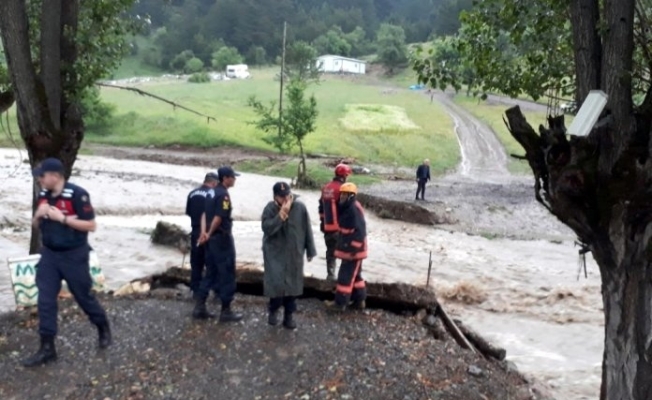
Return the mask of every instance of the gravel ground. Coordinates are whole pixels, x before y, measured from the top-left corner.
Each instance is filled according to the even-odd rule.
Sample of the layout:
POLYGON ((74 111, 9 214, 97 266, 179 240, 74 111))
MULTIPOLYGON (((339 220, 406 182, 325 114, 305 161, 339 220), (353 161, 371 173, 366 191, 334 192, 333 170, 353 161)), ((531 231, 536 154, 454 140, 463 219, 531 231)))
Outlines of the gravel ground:
POLYGON ((300 328, 294 332, 266 325, 265 298, 239 296, 235 304, 245 312, 245 321, 235 325, 221 325, 215 322, 194 322, 189 316, 193 304, 185 301, 147 298, 136 301, 103 296, 102 300, 113 320, 115 344, 103 353, 96 349, 96 332, 71 300, 60 301, 60 334, 57 340, 59 361, 46 367, 29 370, 19 367, 19 360, 34 350, 37 338, 35 333, 36 317, 26 312, 0 316, 0 376, 12 378, 0 384, 0 399, 11 399, 290 399, 436 399, 445 400, 530 399, 529 390, 523 378, 500 363, 493 363, 460 348, 450 339, 444 342, 434 340, 422 324, 410 318, 379 310, 333 315, 323 312, 323 306, 318 300, 301 300, 297 320, 300 328))
MULTIPOLYGON (((418 204, 440 215, 448 214, 457 223, 439 227, 456 231, 493 238, 501 237, 518 240, 546 239, 554 241, 571 240, 575 238, 572 231, 560 222, 534 199, 534 181, 533 177, 516 178, 509 184, 498 184, 449 179, 449 177, 434 179, 426 188, 426 201, 417 201, 418 204)), ((417 184, 412 181, 392 181, 363 188, 366 193, 398 201, 413 202, 417 184)))

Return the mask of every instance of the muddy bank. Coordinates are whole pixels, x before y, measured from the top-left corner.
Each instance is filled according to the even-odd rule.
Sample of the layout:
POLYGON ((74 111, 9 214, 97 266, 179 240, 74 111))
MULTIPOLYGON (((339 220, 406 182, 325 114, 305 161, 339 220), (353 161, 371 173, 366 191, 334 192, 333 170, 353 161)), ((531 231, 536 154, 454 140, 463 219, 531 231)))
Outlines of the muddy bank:
POLYGON ((364 188, 365 193, 408 204, 416 204, 437 215, 449 216, 450 223, 444 224, 446 229, 482 236, 490 239, 503 238, 522 240, 531 240, 544 239, 554 241, 574 240, 575 236, 571 230, 560 222, 534 199, 533 177, 515 177, 510 184, 485 183, 467 180, 453 180, 449 178, 435 178, 426 188, 426 202, 413 200, 416 190, 416 182, 398 181, 385 182, 364 188))
POLYGON ((365 209, 375 213, 379 217, 385 219, 392 219, 405 222, 424 225, 445 224, 454 224, 457 222, 444 212, 437 210, 430 210, 417 204, 413 204, 401 201, 390 200, 385 198, 365 193, 359 193, 357 197, 365 209))
POLYGON ((404 399, 435 398, 446 400, 499 399, 533 399, 524 379, 505 365, 487 361, 460 348, 450 341, 436 341, 423 326, 398 315, 377 310, 339 315, 325 313, 321 302, 314 300, 301 300, 297 314, 298 330, 294 332, 266 325, 266 300, 260 297, 238 296, 235 303, 245 314, 244 322, 233 325, 193 321, 189 316, 192 305, 187 302, 155 299, 134 300, 105 297, 101 299, 112 319, 115 333, 115 345, 104 352, 96 350, 96 334, 70 301, 61 301, 60 335, 58 341, 59 361, 55 364, 33 370, 25 370, 16 366, 19 359, 33 349, 36 339, 34 329, 35 317, 25 313, 0 317, 0 375, 13 377, 0 386, 0 398, 75 398, 150 399, 157 398, 342 399, 381 398, 404 399))

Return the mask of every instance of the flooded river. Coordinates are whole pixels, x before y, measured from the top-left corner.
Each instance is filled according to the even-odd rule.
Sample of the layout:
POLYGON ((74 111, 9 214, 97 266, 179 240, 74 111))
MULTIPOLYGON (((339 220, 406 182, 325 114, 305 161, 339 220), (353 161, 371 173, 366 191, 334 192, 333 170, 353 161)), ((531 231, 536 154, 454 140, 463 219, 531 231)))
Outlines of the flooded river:
MULTIPOLYGON (((434 255, 432 283, 439 293, 473 292, 475 300, 470 304, 455 301, 453 295, 445 295, 447 309, 487 337, 507 349, 508 358, 522 371, 547 385, 558 400, 595 399, 599 391, 603 333, 602 308, 598 270, 591 257, 587 258, 588 278, 577 279, 577 250, 570 241, 520 240, 492 239, 380 219, 370 215, 368 221, 370 255, 363 267, 365 278, 371 281, 400 281, 423 285, 426 281, 429 251, 434 255)), ((188 219, 183 215, 186 193, 202 179, 206 171, 201 168, 86 156, 81 156, 76 165, 76 172, 71 180, 87 189, 98 214, 99 229, 92 237, 92 244, 97 251, 109 288, 116 288, 131 280, 182 263, 182 253, 150 245, 148 233, 160 219, 188 227, 188 219)), ((0 192, 2 233, 0 248, 3 258, 25 255, 28 239, 31 176, 28 165, 21 162, 17 150, 0 149, 0 181, 4 189, 0 192)), ((243 173, 231 193, 234 205, 236 247, 239 261, 262 263, 260 216, 266 202, 270 200, 272 184, 278 179, 243 173)), ((307 266, 307 274, 325 277, 324 244, 318 229, 316 192, 300 192, 300 199, 309 206, 320 256, 307 266)), ((0 305, 4 311, 14 308, 7 266, 0 268, 0 305)))

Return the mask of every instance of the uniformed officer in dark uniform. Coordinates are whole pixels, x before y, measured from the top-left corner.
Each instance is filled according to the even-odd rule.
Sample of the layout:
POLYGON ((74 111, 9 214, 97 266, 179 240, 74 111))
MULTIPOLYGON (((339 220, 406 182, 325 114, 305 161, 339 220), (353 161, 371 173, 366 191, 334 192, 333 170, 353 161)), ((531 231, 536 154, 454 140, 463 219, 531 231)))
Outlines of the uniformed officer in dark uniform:
POLYGON ((42 189, 38 197, 38 205, 33 218, 33 226, 40 228, 42 241, 41 257, 37 267, 36 280, 38 291, 38 299, 39 333, 41 337, 41 345, 39 351, 22 362, 24 366, 31 367, 55 361, 57 357, 54 341, 57 331, 57 298, 61 288, 61 281, 65 280, 70 291, 80 307, 97 327, 99 334, 99 348, 107 348, 112 342, 110 327, 105 311, 91 292, 92 282, 90 273, 88 233, 96 230, 95 216, 88 192, 82 188, 65 180, 63 165, 59 159, 50 158, 43 161, 39 167, 34 170, 34 175, 38 177, 42 189))
POLYGON ((214 189, 218 183, 218 175, 213 172, 209 172, 205 177, 202 185, 194 189, 188 194, 186 208, 186 214, 191 218, 191 246, 190 255, 191 273, 190 288, 194 295, 197 293, 203 275, 205 264, 205 245, 198 245, 198 241, 202 233, 206 232, 205 216, 204 216, 207 197, 212 197, 214 189))
POLYGON ((207 261, 206 265, 207 271, 201 282, 196 298, 196 304, 192 316, 197 319, 205 319, 215 317, 206 310, 206 300, 210 290, 217 281, 222 308, 220 316, 220 322, 236 322, 242 320, 242 314, 232 312, 231 306, 236 290, 236 279, 235 274, 236 264, 235 259, 236 255, 232 231, 232 204, 229 194, 228 189, 234 186, 237 174, 231 167, 222 167, 217 170, 219 183, 214 190, 214 196, 206 199, 206 207, 205 211, 207 232, 199 238, 198 244, 208 243, 207 261))

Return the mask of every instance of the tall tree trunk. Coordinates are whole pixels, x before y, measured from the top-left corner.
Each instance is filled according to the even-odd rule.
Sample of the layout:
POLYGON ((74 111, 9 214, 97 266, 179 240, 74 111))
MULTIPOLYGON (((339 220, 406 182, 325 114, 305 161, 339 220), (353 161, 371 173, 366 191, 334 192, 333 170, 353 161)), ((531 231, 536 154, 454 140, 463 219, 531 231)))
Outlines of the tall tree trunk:
POLYGON ((613 234, 619 237, 592 246, 592 251, 601 271, 603 300, 605 315, 605 339, 603 363, 603 375, 600 399, 605 400, 652 400, 652 269, 650 263, 650 252, 648 245, 652 232, 652 224, 646 230, 625 241, 625 248, 615 249, 613 243, 622 243, 623 239, 618 232, 613 234))
MULTIPOLYGON (((28 20, 24 0, 1 0, 0 5, 0 34, 9 69, 12 86, 16 99, 18 124, 22 138, 26 146, 32 168, 48 157, 57 157, 64 163, 66 180, 70 176, 83 136, 84 128, 80 109, 73 99, 79 94, 74 90, 77 80, 72 67, 77 57, 77 51, 74 39, 79 13, 79 0, 51 0, 43 1, 41 20, 40 57, 39 63, 33 61, 30 46, 28 20), (40 68, 39 72, 35 66, 39 64, 40 68)), ((37 252, 39 245, 38 231, 32 229, 32 237, 30 243, 30 253, 37 252)), ((34 181, 33 211, 36 205, 37 183, 34 181)))

